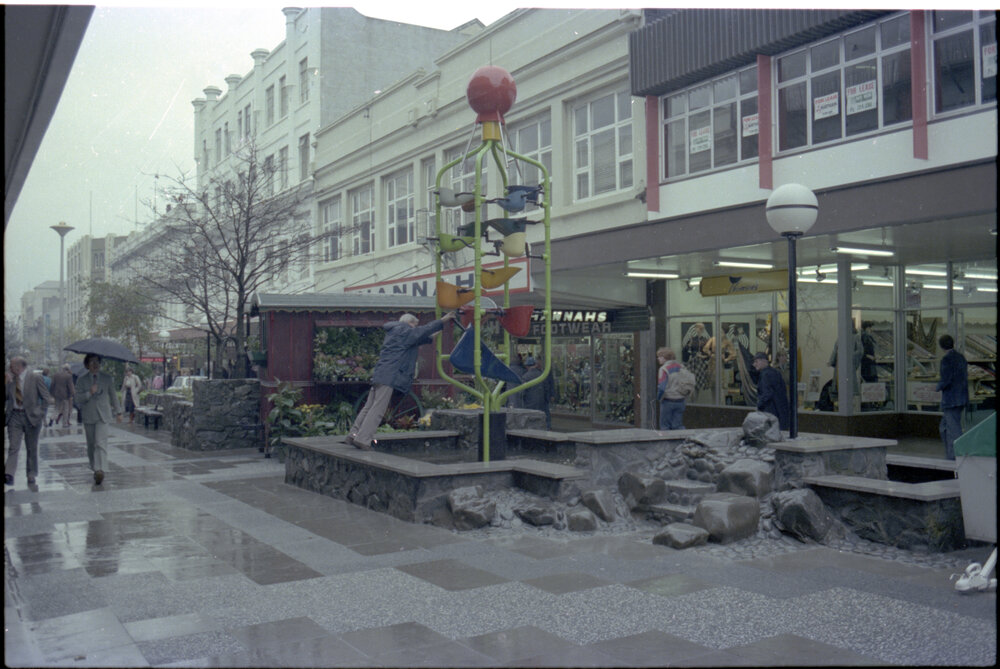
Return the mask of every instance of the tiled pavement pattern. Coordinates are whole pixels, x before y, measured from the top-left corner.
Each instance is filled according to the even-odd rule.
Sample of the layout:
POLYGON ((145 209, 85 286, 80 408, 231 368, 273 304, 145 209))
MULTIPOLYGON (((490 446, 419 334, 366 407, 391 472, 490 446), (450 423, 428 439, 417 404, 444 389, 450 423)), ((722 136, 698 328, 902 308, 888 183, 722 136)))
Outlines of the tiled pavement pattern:
MULTIPOLYGON (((10 666, 625 666, 992 665, 996 662, 996 593, 959 595, 948 578, 953 569, 933 568, 807 545, 750 560, 726 560, 707 549, 677 551, 651 544, 648 536, 578 535, 543 536, 532 530, 460 534, 429 526, 416 526, 283 484, 283 465, 256 452, 192 453, 169 447, 168 433, 127 426, 113 428, 108 478, 97 488, 87 467, 83 434, 77 427, 43 431, 39 484, 29 491, 22 471, 5 491, 5 661, 10 666)), ((981 548, 954 555, 955 566, 986 558, 981 548)))

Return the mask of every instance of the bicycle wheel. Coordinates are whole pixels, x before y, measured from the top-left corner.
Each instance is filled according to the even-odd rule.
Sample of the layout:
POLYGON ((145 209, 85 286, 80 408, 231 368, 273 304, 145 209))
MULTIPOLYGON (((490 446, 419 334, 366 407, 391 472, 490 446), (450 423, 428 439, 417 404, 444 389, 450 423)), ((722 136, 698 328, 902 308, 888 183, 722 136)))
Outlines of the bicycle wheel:
MULTIPOLYGON (((396 429, 405 429, 414 428, 417 422, 423 413, 423 407, 418 397, 412 390, 405 394, 394 390, 392 397, 381 422, 387 424, 396 429)), ((368 396, 368 391, 360 394, 354 405, 355 417, 364 406, 368 396)))

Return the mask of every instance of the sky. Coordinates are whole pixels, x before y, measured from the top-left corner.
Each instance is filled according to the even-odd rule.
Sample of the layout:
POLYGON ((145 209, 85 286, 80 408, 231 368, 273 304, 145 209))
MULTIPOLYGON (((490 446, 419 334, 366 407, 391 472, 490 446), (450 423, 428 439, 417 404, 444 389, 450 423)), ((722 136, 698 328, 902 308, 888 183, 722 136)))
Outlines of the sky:
MULTIPOLYGON (((203 89, 211 85, 226 90, 225 77, 233 73, 244 75, 254 66, 250 53, 258 48, 273 50, 284 38, 283 6, 301 6, 305 4, 254 1, 241 2, 238 10, 211 0, 196 7, 177 8, 142 6, 142 0, 134 0, 127 6, 101 5, 95 9, 61 97, 6 228, 4 242, 4 315, 11 320, 19 316, 21 296, 43 282, 59 280, 59 237, 49 226, 64 222, 76 228, 66 236, 66 250, 84 235, 125 234, 151 222, 156 174, 173 175, 194 169, 192 100, 204 96, 203 89)), ((475 18, 488 25, 518 7, 516 2, 467 3, 453 0, 420 4, 395 0, 364 0, 350 5, 369 16, 449 30, 475 18)))

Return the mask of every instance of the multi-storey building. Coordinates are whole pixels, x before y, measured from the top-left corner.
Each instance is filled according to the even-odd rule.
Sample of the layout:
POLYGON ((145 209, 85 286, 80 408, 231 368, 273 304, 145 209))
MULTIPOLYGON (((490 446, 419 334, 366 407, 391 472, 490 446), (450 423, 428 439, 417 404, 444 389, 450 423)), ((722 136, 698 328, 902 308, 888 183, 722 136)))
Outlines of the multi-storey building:
MULTIPOLYGON (((448 31, 365 17, 351 8, 285 8, 286 39, 271 51, 259 48, 251 53, 254 68, 244 76, 234 74, 227 77, 225 93, 213 85, 205 89, 205 98, 195 99, 195 155, 199 190, 210 189, 213 180, 225 180, 227 172, 239 170, 238 160, 231 157, 252 142, 260 165, 275 176, 269 186, 275 193, 296 188, 304 203, 302 227, 311 228, 311 197, 317 129, 350 111, 395 82, 402 74, 430 61, 434 56, 457 45, 483 28, 477 20, 448 31)), ((294 292, 312 287, 310 267, 304 267, 273 278, 273 289, 294 292)))
POLYGON ((21 338, 30 351, 29 356, 30 364, 37 366, 55 363, 59 358, 58 349, 59 281, 45 281, 21 296, 21 338))
POLYGON ((66 327, 76 326, 86 332, 88 287, 91 281, 106 281, 110 279, 109 262, 114 255, 116 242, 124 238, 111 234, 101 238, 85 235, 72 244, 67 250, 66 269, 66 327))
POLYGON ((626 266, 654 269, 676 276, 647 282, 657 323, 657 343, 673 345, 689 363, 704 369, 702 389, 685 419, 687 425, 737 423, 752 399, 753 383, 743 363, 743 352, 773 351, 780 366, 788 325, 787 290, 728 290, 746 270, 724 268, 725 261, 749 262, 778 270, 788 269, 787 243, 767 224, 764 207, 774 188, 796 182, 816 192, 819 219, 798 243, 798 349, 801 420, 804 429, 877 435, 905 432, 936 435, 938 336, 948 331, 970 363, 971 421, 995 407, 997 190, 996 18, 994 11, 647 10, 644 25, 630 36, 631 93, 646 101, 646 220, 627 229, 600 230, 554 246, 554 255, 594 269, 594 278, 617 274, 626 266), (827 381, 836 389, 832 405, 822 398, 827 381), (718 347, 702 346, 718 336, 718 347), (853 352, 834 358, 835 349, 853 352))
MULTIPOLYGON (((321 128, 316 135, 315 220, 320 229, 337 232, 324 248, 325 261, 315 266, 317 292, 364 291, 434 295, 433 236, 435 229, 437 171, 480 143, 483 134, 466 99, 467 82, 479 67, 492 64, 506 69, 516 81, 517 100, 505 117, 505 146, 545 164, 552 177, 552 238, 565 241, 598 231, 617 230, 644 220, 645 107, 629 93, 628 33, 638 27, 641 14, 624 10, 532 10, 513 11, 482 32, 436 58, 433 69, 409 70, 409 74, 321 128)), ((555 258, 552 291, 554 310, 580 318, 557 332, 553 353, 557 385, 557 411, 594 422, 644 422, 643 407, 634 404, 643 345, 652 360, 645 286, 620 274, 595 284, 588 269, 567 258, 555 258)), ((513 257, 512 264, 527 269, 510 280, 514 303, 542 304, 539 285, 544 285, 544 267, 534 259, 513 257)), ((444 257, 451 281, 469 283, 473 251, 465 250, 444 257)), ((473 161, 463 161, 444 174, 441 185, 471 191, 474 173, 473 161)), ((472 220, 472 215, 454 209, 442 211, 441 231, 454 234, 458 225, 472 220)), ((503 193, 495 165, 484 163, 487 196, 503 193)), ((533 169, 518 172, 510 166, 510 183, 537 183, 538 175, 533 169)), ((528 226, 529 244, 542 241, 542 226, 528 226)), ((524 340, 517 345, 522 352, 537 352, 537 340, 524 340)), ((502 213, 497 205, 490 205, 494 218, 502 213)))

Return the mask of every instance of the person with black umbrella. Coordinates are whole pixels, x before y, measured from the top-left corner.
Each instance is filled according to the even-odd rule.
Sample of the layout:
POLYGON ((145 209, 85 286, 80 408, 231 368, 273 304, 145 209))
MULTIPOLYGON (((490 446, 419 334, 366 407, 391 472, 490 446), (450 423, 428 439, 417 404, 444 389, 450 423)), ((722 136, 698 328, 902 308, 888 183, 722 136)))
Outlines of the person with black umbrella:
POLYGON ((100 369, 102 360, 101 356, 92 353, 85 356, 84 364, 88 371, 79 377, 76 384, 75 397, 80 408, 86 435, 88 460, 94 475, 95 484, 100 485, 103 481, 107 464, 107 452, 108 426, 111 422, 113 413, 119 423, 123 410, 115 386, 113 377, 100 369))

